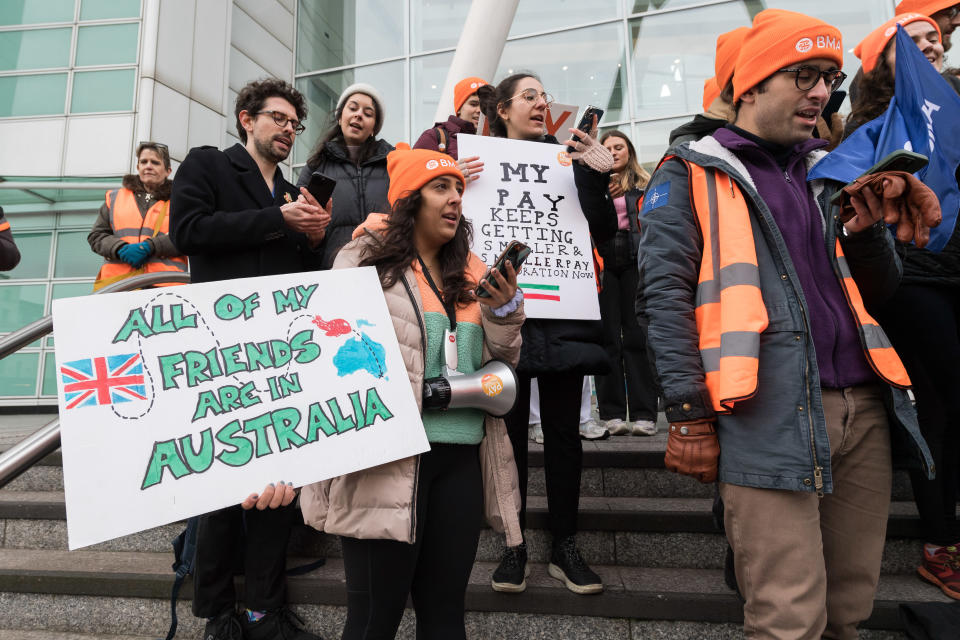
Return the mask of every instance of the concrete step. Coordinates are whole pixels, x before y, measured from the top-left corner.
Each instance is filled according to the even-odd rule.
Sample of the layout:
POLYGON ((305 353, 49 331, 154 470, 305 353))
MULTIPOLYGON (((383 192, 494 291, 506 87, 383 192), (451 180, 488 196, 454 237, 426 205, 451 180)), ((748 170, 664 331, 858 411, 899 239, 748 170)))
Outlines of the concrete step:
MULTIPOLYGON (((495 563, 476 563, 471 577, 465 605, 469 611, 498 614, 497 633, 480 633, 475 637, 630 637, 631 620, 663 620, 736 624, 742 619, 742 607, 735 594, 724 587, 721 571, 700 569, 668 569, 604 566, 594 567, 604 580, 605 593, 594 596, 577 596, 548 575, 544 564, 533 564, 527 590, 522 594, 498 594, 488 586, 495 563), (532 615, 538 625, 544 616, 575 617, 569 624, 588 624, 589 635, 562 633, 555 627, 551 636, 500 634, 503 614, 532 615), (594 623, 611 629, 613 635, 593 633, 594 623)), ((92 631, 119 634, 163 633, 166 628, 166 604, 172 579, 171 554, 131 552, 0 550, 0 619, 17 622, 24 628, 41 628, 88 633, 92 631), (96 616, 82 615, 75 609, 90 598, 99 598, 96 616), (146 599, 158 602, 162 607, 151 617, 146 599), (56 607, 37 607, 38 601, 58 602, 56 607)), ((341 560, 329 559, 326 565, 308 574, 289 578, 289 600, 293 605, 307 605, 308 619, 323 617, 324 607, 341 607, 346 603, 341 560)), ((897 605, 902 602, 951 601, 915 576, 883 576, 879 586, 874 611, 865 627, 876 629, 898 629, 897 605)), ((189 600, 191 589, 187 583, 180 596, 189 600)), ((182 606, 185 624, 190 617, 182 606)))
POLYGON ((95 635, 88 634, 56 631, 4 630, 0 628, 0 640, 156 640, 155 636, 129 635, 120 635, 96 633, 95 635))
MULTIPOLYGON (((581 496, 588 497, 705 498, 712 498, 715 491, 714 485, 702 484, 691 478, 666 471, 662 465, 667 436, 662 433, 651 437, 616 436, 603 441, 583 442, 584 460, 581 478, 581 496)), ((2 489, 9 491, 63 491, 62 458, 57 450, 2 489)), ((528 494, 534 496, 546 494, 543 460, 543 445, 529 442, 528 494)), ((907 473, 895 471, 892 492, 893 500, 913 501, 907 473)))
MULTIPOLYGON (((579 545, 587 563, 635 566, 721 569, 727 541, 714 527, 710 499, 604 498, 581 498, 579 545)), ((63 492, 25 492, 0 490, 0 547, 10 549, 36 549, 65 550, 68 544, 63 492)), ((883 573, 912 573, 919 556, 918 521, 913 503, 893 502, 891 508, 883 564, 883 573)), ((183 523, 174 523, 88 547, 90 550, 168 552, 172 541, 184 527, 183 523)), ((529 556, 533 562, 548 562, 551 543, 545 497, 531 496, 528 503, 528 529, 526 534, 529 556)), ((290 545, 290 554, 312 557, 341 557, 337 537, 321 534, 306 526, 295 528, 290 545)), ((502 536, 486 528, 482 531, 477 559, 486 562, 499 562, 503 547, 502 536)))

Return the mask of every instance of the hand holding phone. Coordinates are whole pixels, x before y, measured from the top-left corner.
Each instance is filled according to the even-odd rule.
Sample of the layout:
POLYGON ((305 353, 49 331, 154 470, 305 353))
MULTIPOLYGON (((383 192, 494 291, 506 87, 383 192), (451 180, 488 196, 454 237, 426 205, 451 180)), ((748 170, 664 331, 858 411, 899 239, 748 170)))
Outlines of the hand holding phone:
POLYGON ((313 173, 306 188, 317 201, 321 207, 325 207, 334 190, 336 185, 336 181, 320 173, 313 173))
POLYGON ((892 152, 876 163, 855 180, 849 183, 832 195, 830 202, 834 206, 841 206, 845 195, 845 191, 866 176, 886 171, 902 171, 913 174, 925 167, 928 163, 928 158, 921 154, 901 149, 892 152))
MULTIPOLYGON (((604 109, 591 105, 586 108, 576 128, 590 136, 594 126, 594 117, 596 117, 597 126, 604 113, 604 109)), ((580 142, 579 136, 572 135, 573 142, 580 142)), ((568 145, 567 152, 569 153, 575 151, 574 147, 568 145)))
MULTIPOLYGON (((498 271, 503 278, 508 278, 507 266, 508 262, 512 266, 516 274, 519 274, 522 264, 529 255, 531 250, 528 246, 521 242, 515 240, 510 242, 504 250, 496 260, 486 279, 488 287, 499 289, 496 277, 490 277, 494 271, 498 271)), ((491 294, 483 285, 479 285, 475 291, 478 298, 490 298, 491 294)))

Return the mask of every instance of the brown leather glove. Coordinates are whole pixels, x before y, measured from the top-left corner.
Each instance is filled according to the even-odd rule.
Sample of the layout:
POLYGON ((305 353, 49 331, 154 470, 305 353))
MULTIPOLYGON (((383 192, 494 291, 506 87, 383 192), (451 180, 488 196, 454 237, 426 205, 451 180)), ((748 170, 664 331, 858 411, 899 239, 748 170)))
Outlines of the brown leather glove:
POLYGON ((714 418, 702 420, 671 423, 668 432, 668 439, 664 462, 668 470, 693 477, 702 483, 712 483, 717 479, 718 461, 720 451, 714 418))
POLYGON ((884 171, 861 177, 843 188, 845 195, 839 218, 844 223, 858 214, 848 198, 853 195, 861 195, 862 190, 869 189, 880 199, 882 210, 882 218, 886 224, 896 224, 896 240, 906 243, 913 241, 917 247, 923 248, 929 240, 931 227, 939 225, 942 218, 938 199, 932 190, 911 174, 901 171, 884 171))

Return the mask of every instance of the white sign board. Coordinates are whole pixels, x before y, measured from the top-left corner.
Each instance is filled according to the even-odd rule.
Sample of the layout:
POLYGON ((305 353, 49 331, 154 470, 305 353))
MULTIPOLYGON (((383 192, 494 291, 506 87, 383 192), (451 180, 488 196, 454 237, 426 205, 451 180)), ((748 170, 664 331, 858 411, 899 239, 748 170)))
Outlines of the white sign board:
POLYGON ((525 311, 528 318, 598 320, 600 315, 588 225, 579 203, 570 159, 562 145, 459 134, 458 151, 460 157, 479 156, 484 163, 484 171, 464 190, 463 213, 473 224, 474 236, 473 250, 490 266, 511 240, 519 240, 531 248, 532 252, 524 264, 517 280, 525 296, 525 311))
POLYGON ((375 268, 279 275, 59 300, 53 303, 69 548, 74 549, 236 504, 270 482, 285 481, 296 487, 423 452, 429 448, 375 268))

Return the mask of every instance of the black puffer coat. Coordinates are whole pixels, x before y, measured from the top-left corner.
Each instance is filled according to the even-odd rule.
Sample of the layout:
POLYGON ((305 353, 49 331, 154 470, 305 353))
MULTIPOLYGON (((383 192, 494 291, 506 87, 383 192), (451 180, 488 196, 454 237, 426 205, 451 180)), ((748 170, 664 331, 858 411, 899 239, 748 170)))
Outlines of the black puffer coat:
POLYGON ((386 155, 395 148, 384 140, 378 140, 376 149, 372 155, 358 166, 350 158, 341 140, 333 140, 324 144, 319 163, 309 164, 301 170, 297 186, 306 186, 314 172, 321 173, 337 182, 333 195, 333 211, 331 221, 320 249, 322 270, 331 268, 338 251, 351 240, 354 229, 364 221, 369 213, 389 211, 387 197, 389 181, 387 170, 386 155))
MULTIPOLYGON (((608 373, 610 369, 609 359, 603 346, 603 331, 601 321, 534 319, 528 317, 522 329, 523 340, 518 372, 533 376, 546 373, 574 373, 587 375, 608 373)), ((606 215, 607 211, 584 207, 584 199, 580 201, 592 235, 596 242, 602 242, 616 234, 616 217, 606 215)), ((579 188, 582 180, 579 174, 596 173, 574 161, 574 175, 579 188)), ((547 143, 558 144, 556 137, 546 135, 540 140, 547 143)))

